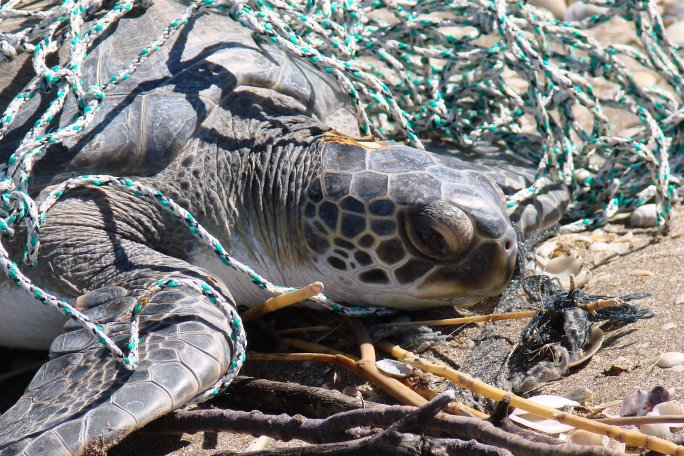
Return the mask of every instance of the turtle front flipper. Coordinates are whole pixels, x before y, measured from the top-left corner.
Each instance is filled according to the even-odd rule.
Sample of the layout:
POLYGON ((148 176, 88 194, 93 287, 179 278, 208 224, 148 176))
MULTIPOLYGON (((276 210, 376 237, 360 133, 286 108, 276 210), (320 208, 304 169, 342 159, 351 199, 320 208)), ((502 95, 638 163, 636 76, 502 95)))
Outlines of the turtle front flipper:
MULTIPOLYGON (((90 333, 73 322, 67 323, 66 327, 71 330, 55 339, 50 350, 51 360, 40 369, 20 400, 0 418, 0 455, 36 454, 65 455, 84 454, 90 449, 105 449, 152 420, 185 404, 198 394, 210 388, 227 370, 231 361, 232 344, 228 320, 208 298, 187 287, 165 288, 149 296, 149 302, 141 313, 140 336, 140 360, 137 369, 131 371, 115 360, 90 333)), ((121 347, 127 345, 129 332, 128 318, 138 299, 123 295, 127 291, 121 288, 108 288, 85 295, 84 303, 91 308, 84 313, 103 327, 105 333, 121 347)))
POLYGON ((113 357, 90 331, 70 322, 65 327, 68 332, 57 337, 51 345, 51 361, 41 368, 20 400, 0 418, 0 455, 84 454, 90 446, 107 448, 152 420, 186 404, 199 394, 211 389, 227 371, 236 370, 233 361, 238 345, 232 338, 235 325, 233 298, 226 287, 205 270, 161 252, 172 243, 164 240, 168 221, 161 210, 125 193, 103 188, 77 191, 66 196, 51 209, 42 230, 42 247, 35 280, 54 290, 83 290, 77 303, 125 355, 130 351, 131 314, 139 315, 139 363, 133 371, 113 357))

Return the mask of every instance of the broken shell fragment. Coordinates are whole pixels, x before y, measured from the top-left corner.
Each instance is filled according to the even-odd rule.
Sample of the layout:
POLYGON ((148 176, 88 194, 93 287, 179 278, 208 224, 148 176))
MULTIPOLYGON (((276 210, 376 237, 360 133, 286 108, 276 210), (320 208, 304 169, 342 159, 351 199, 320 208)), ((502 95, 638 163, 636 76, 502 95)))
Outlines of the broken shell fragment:
MULTIPOLYGON (((684 415, 684 407, 679 402, 675 401, 669 401, 660 403, 654 406, 653 413, 663 416, 673 415, 677 415, 681 416, 684 415)), ((679 428, 684 427, 684 423, 661 423, 673 428, 679 428)))
MULTIPOLYGON (((515 408, 509 417, 512 421, 530 428, 536 430, 550 434, 559 434, 574 429, 574 427, 557 421, 540 417, 521 409, 515 408)), ((569 406, 576 406, 581 405, 577 402, 560 396, 550 395, 531 396, 529 400, 551 408, 558 409, 569 406)))
POLYGON ((590 341, 586 344, 582 352, 577 359, 574 359, 567 365, 572 368, 580 365, 590 359, 601 347, 605 338, 604 333, 598 326, 594 326, 591 330, 591 337, 590 341))
POLYGON ((663 352, 658 358, 655 363, 658 367, 665 368, 669 368, 684 363, 684 353, 680 352, 663 352))
MULTIPOLYGON (((666 438, 670 436, 670 426, 666 423, 651 423, 647 424, 643 424, 639 426, 639 431, 645 434, 661 438, 666 438)), ((656 416, 659 414, 654 412, 650 412, 644 416, 656 416)))
POLYGON ((602 436, 598 434, 583 430, 577 429, 570 433, 568 437, 570 442, 579 445, 588 445, 597 446, 608 447, 610 440, 607 436, 602 436))
POLYGON ((639 416, 643 415, 643 410, 648 398, 648 392, 638 389, 626 395, 623 400, 620 409, 619 414, 621 417, 634 416, 639 416))
POLYGON ((412 374, 412 370, 407 364, 400 361, 393 360, 389 359, 383 359, 376 362, 376 367, 382 372, 389 376, 396 378, 403 378, 407 377, 412 374))

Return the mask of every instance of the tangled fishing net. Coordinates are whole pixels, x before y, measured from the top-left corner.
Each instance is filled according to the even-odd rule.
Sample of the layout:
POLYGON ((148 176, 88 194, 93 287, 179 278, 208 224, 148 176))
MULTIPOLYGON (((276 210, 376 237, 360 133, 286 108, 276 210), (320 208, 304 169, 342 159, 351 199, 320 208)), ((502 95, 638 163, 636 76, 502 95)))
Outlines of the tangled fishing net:
MULTIPOLYGON (((669 219, 671 202, 682 170, 683 64, 676 47, 668 41, 654 0, 597 0, 592 3, 605 7, 605 13, 576 22, 556 21, 549 13, 521 1, 487 0, 344 1, 202 0, 191 2, 183 14, 158 33, 158 38, 131 56, 130 65, 99 83, 86 87, 82 79, 82 64, 99 37, 131 9, 146 8, 145 2, 97 0, 28 1, 9 0, 0 6, 0 21, 20 23, 14 31, 0 34, 0 65, 22 53, 31 53, 35 77, 13 97, 0 119, 0 142, 12 127, 17 115, 36 94, 51 102, 0 171, 0 231, 9 236, 20 222, 27 223, 28 238, 24 261, 30 264, 36 261, 41 225, 49 208, 66 191, 85 186, 112 185, 160 205, 178 217, 193 235, 200 237, 226 264, 248 274, 255 284, 274 294, 290 290, 270 284, 249 268, 230 258, 218 242, 188 213, 159 193, 126 179, 107 176, 83 176, 66 181, 38 207, 29 194, 30 174, 36 162, 51 151, 50 146, 86 131, 107 94, 130 75, 197 14, 225 14, 253 31, 257 41, 275 44, 335 77, 350 97, 362 133, 405 141, 421 148, 420 137, 468 146, 483 143, 497 144, 538 165, 535 184, 507 199, 511 209, 551 185, 563 184, 572 191, 568 230, 599 226, 646 203, 655 203, 657 224, 663 228, 669 219), (616 16, 631 22, 642 45, 635 47, 624 45, 602 46, 588 31, 616 16), (631 137, 614 136, 606 107, 633 115, 643 126, 631 137), (630 58, 660 76, 671 88, 640 87, 621 59, 630 58), (69 121, 59 120, 67 98, 74 96, 80 111, 69 121), (528 84, 524 90, 514 90, 506 78, 515 73, 528 84), (59 52, 61 65, 48 68, 46 58, 59 52), (594 90, 598 79, 608 83, 609 95, 594 90), (590 114, 585 122, 578 119, 580 110, 590 114)), ((137 347, 133 340, 128 357, 99 328, 67 303, 32 285, 0 244, 0 264, 10 278, 42 302, 52 306, 88 327, 115 357, 133 368, 137 347)), ((204 283, 191 285, 214 300, 219 296, 204 283)), ((226 310, 236 334, 243 339, 238 317, 226 310)), ((337 311, 341 308, 320 295, 313 300, 337 311)))

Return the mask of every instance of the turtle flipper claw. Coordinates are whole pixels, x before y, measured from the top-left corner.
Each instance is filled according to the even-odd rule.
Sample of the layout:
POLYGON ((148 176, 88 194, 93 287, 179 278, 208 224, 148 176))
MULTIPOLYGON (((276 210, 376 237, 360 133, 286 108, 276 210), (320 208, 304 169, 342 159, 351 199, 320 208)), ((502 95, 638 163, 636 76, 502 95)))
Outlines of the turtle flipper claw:
MULTIPOLYGON (((206 297, 188 287, 162 290, 153 295, 141 314, 140 335, 140 363, 136 370, 130 371, 117 362, 86 329, 77 329, 61 335, 53 342, 50 352, 51 360, 38 371, 25 393, 13 407, 0 417, 0 455, 79 455, 95 449, 104 450, 152 420, 181 406, 216 382, 229 367, 232 349, 229 324, 225 317, 206 297)), ((126 344, 129 331, 127 319, 119 315, 108 321, 100 321, 105 333, 121 347, 126 344)), ((118 292, 110 293, 111 299, 89 309, 92 314, 100 309, 116 309, 109 317, 116 315, 132 300, 118 292)), ((99 311, 102 317, 109 312, 99 311)))

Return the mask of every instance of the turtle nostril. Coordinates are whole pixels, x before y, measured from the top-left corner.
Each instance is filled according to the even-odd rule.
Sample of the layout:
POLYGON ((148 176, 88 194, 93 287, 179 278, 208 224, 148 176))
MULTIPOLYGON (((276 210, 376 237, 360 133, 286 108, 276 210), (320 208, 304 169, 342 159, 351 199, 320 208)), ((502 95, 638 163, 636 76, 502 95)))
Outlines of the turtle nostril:
POLYGON ((513 242, 509 239, 507 239, 504 244, 504 249, 508 252, 510 252, 513 246, 513 242))
POLYGON ((408 213, 404 223, 405 231, 410 242, 423 255, 439 260, 451 260, 469 247, 474 236, 474 228, 472 223, 465 213, 458 208, 444 201, 438 201, 419 205, 408 213))

